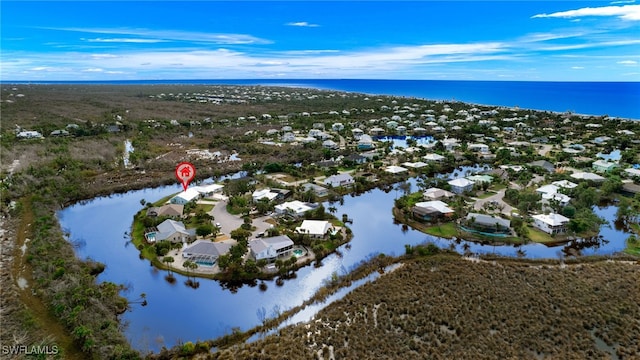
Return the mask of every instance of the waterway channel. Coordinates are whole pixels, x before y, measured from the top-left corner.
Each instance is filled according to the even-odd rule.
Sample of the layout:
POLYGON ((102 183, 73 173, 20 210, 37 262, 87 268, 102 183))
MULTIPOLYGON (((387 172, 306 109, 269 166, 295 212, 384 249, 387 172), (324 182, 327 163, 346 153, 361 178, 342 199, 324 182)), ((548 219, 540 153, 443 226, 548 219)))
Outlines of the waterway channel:
MULTIPOLYGON (((152 201, 182 190, 180 185, 152 188, 98 198, 73 205, 60 211, 58 215, 62 228, 67 232, 79 258, 90 258, 106 264, 106 269, 97 279, 126 285, 129 289, 123 294, 133 300, 145 292, 148 306, 133 305, 131 310, 122 315, 122 321, 126 326, 125 333, 134 348, 144 352, 151 351, 157 352, 162 346, 170 347, 182 342, 212 339, 230 333, 234 328, 246 330, 261 323, 259 312, 264 308, 267 317, 303 303, 335 272, 339 274, 350 271, 362 261, 377 254, 400 255, 404 253, 406 244, 414 245, 431 242, 441 247, 474 253, 495 253, 506 256, 534 258, 556 258, 573 253, 567 249, 574 248, 581 254, 611 254, 622 250, 628 234, 614 226, 616 209, 613 205, 596 209, 596 213, 610 223, 601 227, 600 237, 553 248, 538 244, 528 244, 520 247, 483 245, 470 242, 441 239, 394 223, 391 212, 395 198, 401 195, 400 191, 375 189, 358 196, 345 196, 342 203, 334 202, 338 217, 346 213, 354 222, 350 225, 354 235, 349 245, 339 248, 339 254, 333 254, 323 260, 323 266, 317 268, 312 265, 299 269, 296 277, 279 286, 273 281, 266 281, 267 289, 262 291, 257 283, 232 289, 217 281, 198 278, 200 285, 197 289, 185 285, 186 277, 176 274, 177 281, 170 283, 165 280, 167 272, 155 269, 148 260, 140 260, 138 251, 130 244, 128 235, 134 214, 142 208, 141 200, 152 201)), ((307 311, 305 316, 297 316, 296 320, 304 320, 314 315, 307 311)), ((467 169, 457 169, 456 173, 463 175, 467 169)), ((413 192, 417 190, 415 181, 411 180, 413 192)))

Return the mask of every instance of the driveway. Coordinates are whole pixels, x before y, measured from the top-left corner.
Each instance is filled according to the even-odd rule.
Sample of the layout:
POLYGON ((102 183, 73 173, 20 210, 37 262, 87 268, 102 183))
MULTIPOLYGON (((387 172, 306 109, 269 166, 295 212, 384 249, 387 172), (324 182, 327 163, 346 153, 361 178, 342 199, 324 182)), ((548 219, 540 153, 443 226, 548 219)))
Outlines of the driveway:
POLYGON ((512 207, 503 201, 504 194, 506 189, 501 189, 495 194, 489 197, 483 199, 479 199, 475 202, 474 206, 474 210, 479 210, 483 209, 484 205, 487 203, 495 202, 495 205, 498 209, 502 207, 501 213, 510 216, 513 209, 512 207))
POLYGON ((214 223, 221 223, 221 232, 225 234, 230 234, 231 231, 237 229, 243 224, 243 220, 240 216, 229 214, 226 209, 227 201, 223 200, 224 201, 218 201, 210 213, 214 218, 214 223))
MULTIPOLYGON (((223 200, 216 203, 216 204, 210 213, 214 218, 214 223, 220 223, 221 227, 221 233, 228 235, 232 231, 240 227, 244 222, 241 216, 228 213, 226 209, 227 201, 223 200)), ((257 234, 266 230, 271 227, 271 224, 264 221, 270 218, 269 216, 263 216, 253 220, 252 225, 256 227, 256 230, 252 232, 254 239, 257 234)))

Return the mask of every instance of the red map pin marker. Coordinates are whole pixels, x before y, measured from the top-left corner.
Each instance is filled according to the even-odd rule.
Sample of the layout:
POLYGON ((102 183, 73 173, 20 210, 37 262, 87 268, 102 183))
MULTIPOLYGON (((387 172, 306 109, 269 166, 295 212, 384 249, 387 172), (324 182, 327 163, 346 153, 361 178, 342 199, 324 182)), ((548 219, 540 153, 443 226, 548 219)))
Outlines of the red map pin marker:
POLYGON ((195 166, 188 162, 183 162, 178 164, 175 170, 175 175, 177 179, 181 182, 185 191, 187 190, 189 184, 194 178, 196 173, 195 166))

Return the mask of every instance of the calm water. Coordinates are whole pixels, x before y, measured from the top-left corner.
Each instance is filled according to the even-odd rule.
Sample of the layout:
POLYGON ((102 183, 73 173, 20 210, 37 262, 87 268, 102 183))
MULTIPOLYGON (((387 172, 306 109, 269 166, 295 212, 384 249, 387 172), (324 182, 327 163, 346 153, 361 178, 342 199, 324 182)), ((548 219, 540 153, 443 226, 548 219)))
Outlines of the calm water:
POLYGON ((94 82, 42 82, 46 84, 58 84, 63 83, 136 85, 141 84, 225 85, 254 85, 300 87, 363 93, 375 95, 390 95, 438 100, 454 100, 478 104, 524 108, 560 112, 571 111, 578 114, 603 115, 634 119, 640 119, 640 82, 529 82, 507 81, 457 81, 435 80, 378 80, 356 79, 282 79, 278 80, 251 79, 247 80, 165 80, 94 82))
MULTIPOLYGON (((454 248, 462 253, 466 243, 472 253, 496 253, 509 256, 517 256, 517 248, 509 246, 491 246, 441 239, 394 224, 391 214, 394 199, 402 193, 394 190, 387 192, 377 189, 358 196, 345 196, 343 205, 337 202, 333 204, 337 209, 336 216, 346 213, 355 221, 351 226, 354 234, 350 249, 343 246, 340 250, 341 255, 332 255, 325 259, 321 268, 307 266, 297 271, 297 278, 285 281, 283 286, 277 286, 274 281, 266 281, 268 288, 264 293, 256 286, 245 285, 233 291, 216 281, 199 278, 200 288, 194 289, 185 285, 185 277, 176 274, 177 281, 172 285, 165 280, 166 272, 154 269, 147 260, 139 260, 138 251, 128 243, 128 236, 124 233, 129 231, 134 214, 141 209, 140 199, 153 201, 164 196, 181 191, 180 185, 175 185, 129 192, 125 194, 103 197, 69 207, 58 213, 62 227, 70 233, 70 240, 75 244, 79 258, 91 258, 107 265, 105 272, 99 276, 99 280, 125 284, 130 288, 125 294, 130 299, 137 299, 141 293, 146 293, 149 304, 145 308, 133 304, 133 310, 123 314, 123 320, 129 324, 125 332, 134 347, 143 351, 149 350, 158 351, 162 345, 169 347, 179 342, 210 339, 229 333, 235 327, 245 330, 260 324, 258 311, 264 307, 269 318, 279 309, 283 310, 299 305, 311 296, 333 272, 344 273, 349 271, 361 261, 377 254, 400 255, 404 253, 404 245, 432 242, 443 248, 454 248)), ((612 226, 602 228, 601 235, 606 241, 599 240, 588 244, 576 244, 572 247, 591 246, 580 251, 584 254, 609 254, 623 249, 626 234, 612 226)), ((572 253, 565 247, 549 248, 538 243, 520 247, 528 258, 555 258, 572 253)), ((615 207, 597 209, 597 214, 604 217, 613 224, 615 207)), ((466 173, 469 169, 457 169, 456 174, 466 173)), ((413 180, 413 192, 417 189, 413 180)), ((303 317, 311 316, 306 312, 303 317)))

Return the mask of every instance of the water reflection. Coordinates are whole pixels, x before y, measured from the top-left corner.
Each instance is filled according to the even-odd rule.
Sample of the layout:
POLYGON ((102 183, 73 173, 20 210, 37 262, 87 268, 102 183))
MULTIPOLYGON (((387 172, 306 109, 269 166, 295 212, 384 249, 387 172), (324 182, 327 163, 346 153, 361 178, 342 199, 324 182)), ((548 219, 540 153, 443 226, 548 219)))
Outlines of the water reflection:
MULTIPOLYGON (((147 306, 134 308, 121 316, 128 325, 125 332, 134 347, 142 351, 158 351, 161 346, 172 346, 182 341, 215 338, 229 333, 235 328, 246 330, 260 324, 255 312, 262 308, 286 310, 302 304, 334 273, 342 274, 352 270, 362 261, 381 254, 394 256, 404 254, 406 244, 415 245, 430 242, 442 248, 451 248, 462 254, 496 254, 515 257, 540 258, 556 258, 560 256, 610 254, 624 249, 624 242, 628 235, 615 222, 616 206, 595 207, 596 214, 606 220, 612 226, 603 226, 597 238, 571 242, 562 247, 553 248, 533 243, 516 247, 474 243, 460 239, 450 240, 428 235, 394 222, 391 211, 395 197, 394 187, 370 190, 358 196, 345 196, 333 203, 337 214, 345 214, 354 221, 350 225, 354 235, 351 242, 339 248, 339 253, 323 259, 321 264, 312 264, 298 270, 294 277, 244 283, 224 282, 189 277, 152 268, 147 260, 140 260, 138 251, 127 245, 129 238, 121 234, 129 231, 134 214, 141 209, 140 199, 154 200, 181 191, 180 184, 136 191, 96 199, 71 206, 58 213, 62 228, 68 230, 70 242, 83 242, 75 251, 80 258, 89 258, 106 264, 106 270, 98 276, 99 281, 109 281, 126 285, 133 294, 146 293, 147 306), (197 286, 184 285, 190 280, 198 282, 197 286), (162 339, 161 343, 148 339, 162 339)), ((479 171, 482 167, 458 168, 443 177, 479 171)), ((247 174, 239 173, 225 178, 238 178, 247 174)), ((417 190, 416 178, 408 181, 417 190)))

